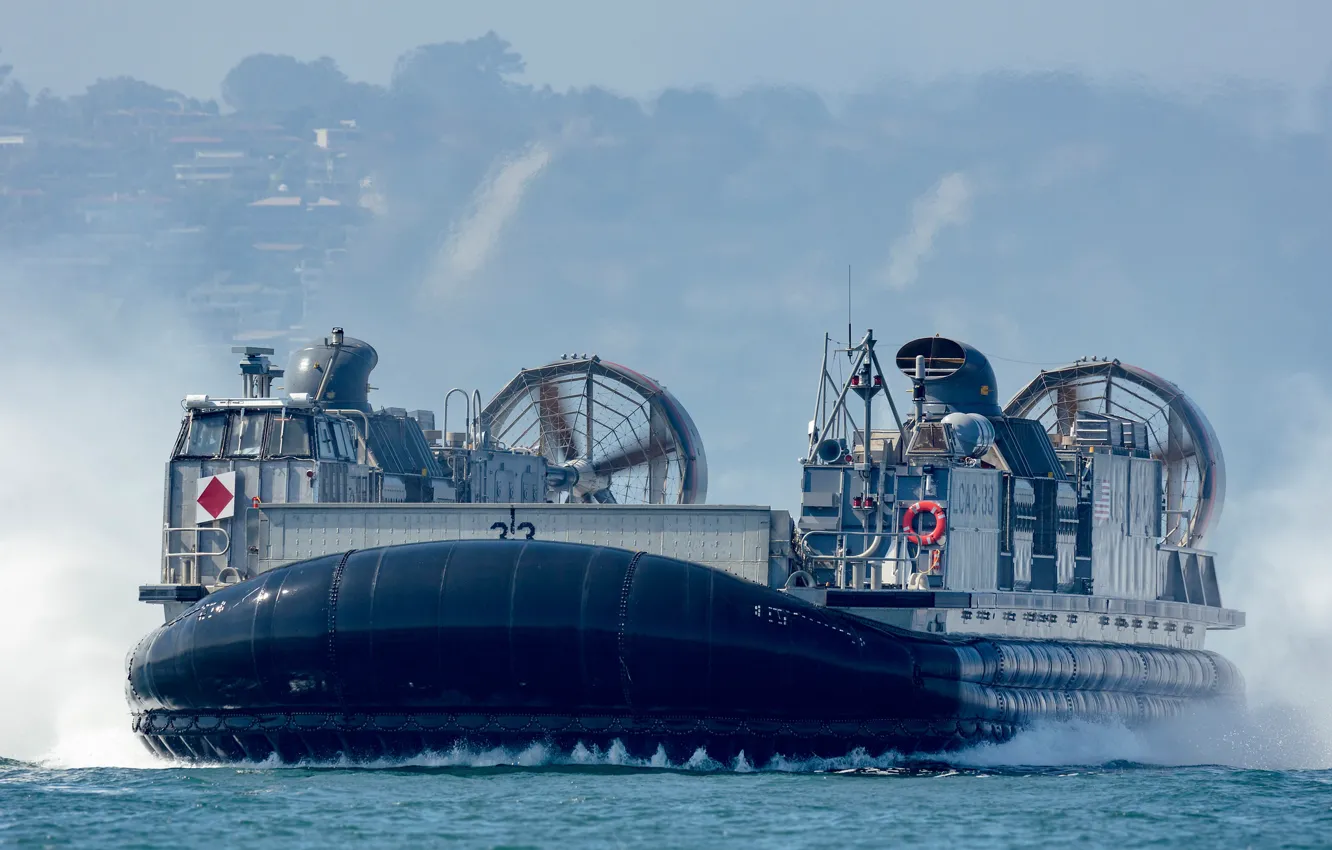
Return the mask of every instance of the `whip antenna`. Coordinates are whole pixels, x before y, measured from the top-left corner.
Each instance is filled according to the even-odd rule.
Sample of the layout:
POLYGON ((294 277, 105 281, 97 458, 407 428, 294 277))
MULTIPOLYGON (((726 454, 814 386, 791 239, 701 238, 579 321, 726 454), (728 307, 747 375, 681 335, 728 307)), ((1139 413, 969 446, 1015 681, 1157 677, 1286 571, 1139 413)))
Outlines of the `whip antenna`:
POLYGON ((847 332, 848 359, 850 360, 852 356, 850 349, 853 343, 852 334, 852 305, 851 296, 852 292, 851 287, 851 265, 848 263, 847 272, 847 288, 848 310, 848 334, 847 332))

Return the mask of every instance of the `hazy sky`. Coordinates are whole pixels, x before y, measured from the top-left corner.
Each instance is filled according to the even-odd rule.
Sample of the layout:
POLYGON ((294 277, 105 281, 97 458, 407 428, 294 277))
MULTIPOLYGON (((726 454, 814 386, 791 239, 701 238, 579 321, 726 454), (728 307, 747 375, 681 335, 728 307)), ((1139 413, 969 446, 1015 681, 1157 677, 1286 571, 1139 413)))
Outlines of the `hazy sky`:
POLYGON ((1322 80, 1332 59, 1332 4, 1321 0, 1041 0, 894 2, 886 0, 633 0, 491 0, 468 2, 431 0, 228 0, 0 0, 0 48, 32 90, 76 91, 98 76, 128 74, 195 95, 213 96, 224 73, 246 54, 277 51, 305 58, 332 55, 353 78, 385 82, 397 54, 421 43, 469 38, 495 28, 529 60, 529 80, 557 86, 599 83, 630 94, 647 94, 670 85, 705 83, 727 90, 758 82, 792 82, 836 93, 902 74, 926 77, 999 68, 1078 69, 1097 77, 1135 77, 1168 88, 1191 88, 1234 77, 1264 80, 1306 90, 1322 80))

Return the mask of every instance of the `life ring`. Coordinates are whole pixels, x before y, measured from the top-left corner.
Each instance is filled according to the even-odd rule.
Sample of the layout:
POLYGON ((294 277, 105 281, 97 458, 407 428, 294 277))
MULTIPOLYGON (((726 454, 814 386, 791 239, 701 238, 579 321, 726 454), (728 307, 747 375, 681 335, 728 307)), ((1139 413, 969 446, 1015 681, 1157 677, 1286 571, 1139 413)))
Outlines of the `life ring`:
POLYGON ((910 506, 906 511, 903 518, 903 530, 907 532, 907 540, 922 545, 933 545, 941 539, 946 529, 946 516, 944 507, 935 502, 926 500, 922 500, 910 506), (921 534, 915 531, 913 523, 916 517, 922 512, 930 512, 935 518, 935 527, 928 534, 921 534))

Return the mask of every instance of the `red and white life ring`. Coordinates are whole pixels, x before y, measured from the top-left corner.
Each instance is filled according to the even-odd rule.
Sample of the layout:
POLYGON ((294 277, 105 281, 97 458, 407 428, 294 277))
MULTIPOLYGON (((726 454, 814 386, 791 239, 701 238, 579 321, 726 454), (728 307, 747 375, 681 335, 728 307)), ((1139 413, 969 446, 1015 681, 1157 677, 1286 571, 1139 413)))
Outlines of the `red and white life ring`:
POLYGON ((910 506, 906 511, 903 517, 903 530, 907 532, 907 539, 911 542, 921 545, 932 545, 938 542, 944 534, 946 529, 946 516, 944 507, 935 502, 926 500, 922 500, 910 506), (934 516, 935 526, 931 531, 925 534, 921 534, 914 529, 914 521, 921 512, 929 512, 934 516))

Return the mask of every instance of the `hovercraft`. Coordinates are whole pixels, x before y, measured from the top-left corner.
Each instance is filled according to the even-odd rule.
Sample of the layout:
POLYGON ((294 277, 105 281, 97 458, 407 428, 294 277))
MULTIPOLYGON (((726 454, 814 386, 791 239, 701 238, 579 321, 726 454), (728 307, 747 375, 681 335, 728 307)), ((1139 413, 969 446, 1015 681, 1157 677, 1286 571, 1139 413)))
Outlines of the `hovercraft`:
POLYGON ((1245 615, 1222 606, 1213 555, 1199 546, 1224 501, 1224 463, 1207 419, 1173 383, 1117 361, 1082 361, 1041 375, 1000 409, 992 368, 974 347, 938 337, 910 341, 897 352, 898 375, 911 381, 911 406, 899 411, 869 332, 860 343, 830 352, 853 366, 841 383, 828 370, 828 342, 802 472, 799 516, 766 507, 706 505, 707 464, 697 429, 676 398, 655 380, 599 358, 575 355, 521 373, 483 407, 478 392, 449 391, 439 430, 430 411, 370 407, 367 390, 376 351, 338 330, 294 354, 279 396, 269 349, 243 348, 241 399, 191 395, 169 467, 161 582, 140 587, 140 600, 165 606, 166 622, 130 652, 127 689, 136 735, 157 755, 191 761, 400 757, 461 746, 623 747, 631 754, 685 760, 702 747, 715 759, 846 755, 850 751, 936 752, 1008 738, 1033 722, 1082 718, 1137 724, 1177 715, 1196 703, 1242 700, 1243 682, 1233 664, 1202 646, 1206 630, 1242 627, 1245 615), (450 401, 462 407, 462 429, 450 432, 450 401))

